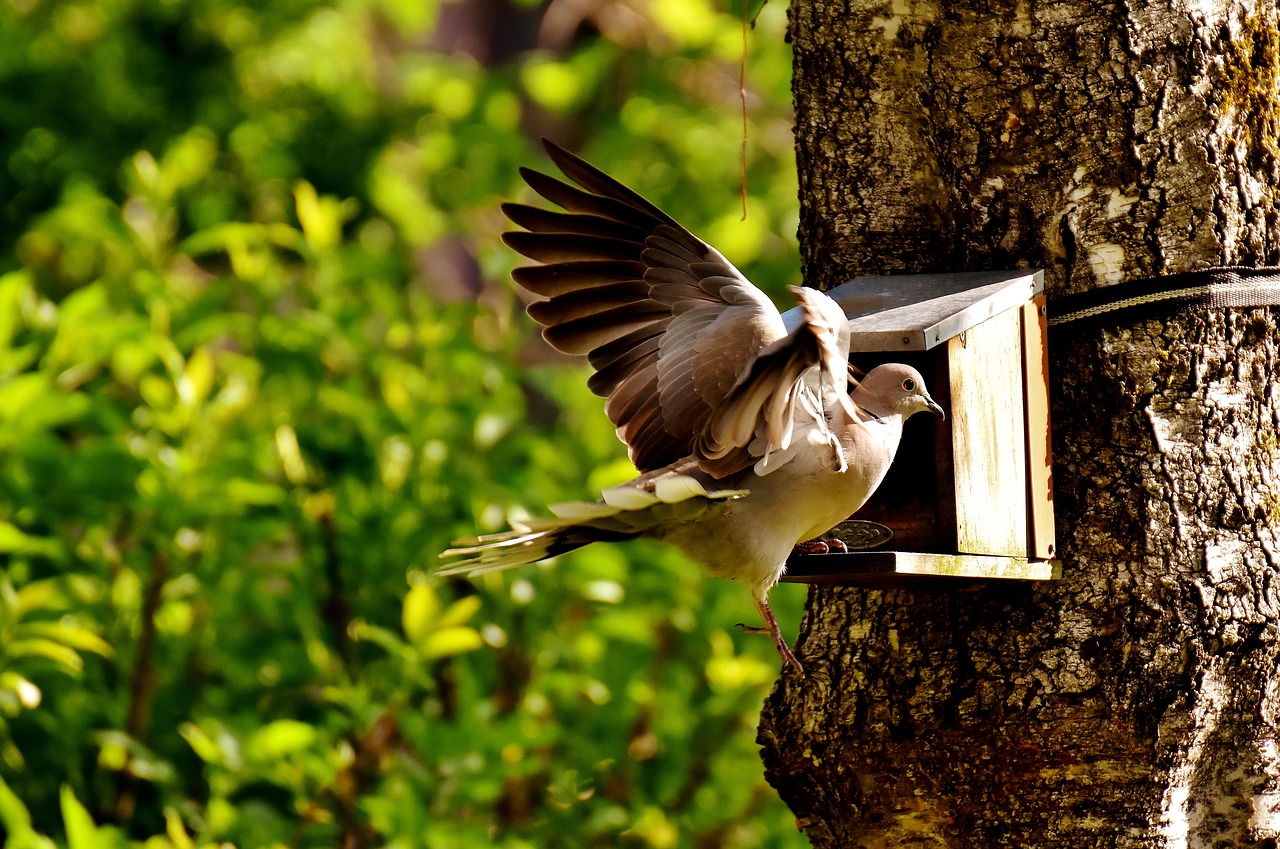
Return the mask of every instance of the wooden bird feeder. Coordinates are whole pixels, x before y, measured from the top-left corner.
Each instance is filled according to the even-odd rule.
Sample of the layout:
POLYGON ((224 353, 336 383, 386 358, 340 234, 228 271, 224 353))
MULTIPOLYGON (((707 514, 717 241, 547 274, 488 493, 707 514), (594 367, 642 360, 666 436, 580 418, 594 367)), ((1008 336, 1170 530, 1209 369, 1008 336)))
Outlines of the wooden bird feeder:
MULTIPOLYGON (((933 398, 947 411, 945 422, 923 413, 907 421, 898 455, 883 484, 847 526, 838 527, 830 536, 850 539, 848 553, 792 554, 783 581, 881 586, 932 578, 990 578, 1045 580, 1059 576, 1055 552, 1048 402, 1047 327, 1041 270, 857 277, 828 292, 851 318, 853 364, 864 371, 886 361, 913 364, 925 378, 933 398), (893 536, 882 547, 858 549, 858 540, 876 537, 855 524, 865 519, 889 527, 893 536)), ((783 316, 790 324, 800 318, 795 310, 783 316)))

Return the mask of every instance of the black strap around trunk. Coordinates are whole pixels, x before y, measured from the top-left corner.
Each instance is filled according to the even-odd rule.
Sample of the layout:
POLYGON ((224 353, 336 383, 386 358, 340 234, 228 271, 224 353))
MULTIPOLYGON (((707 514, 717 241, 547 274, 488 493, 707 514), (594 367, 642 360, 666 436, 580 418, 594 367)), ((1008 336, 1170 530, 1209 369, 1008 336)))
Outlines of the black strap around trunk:
POLYGON ((1280 267, 1227 267, 1207 269, 1129 281, 1079 294, 1052 298, 1048 303, 1048 321, 1050 328, 1068 327, 1074 329, 1107 324, 1117 324, 1169 315, 1188 308, 1248 308, 1280 305, 1280 267))

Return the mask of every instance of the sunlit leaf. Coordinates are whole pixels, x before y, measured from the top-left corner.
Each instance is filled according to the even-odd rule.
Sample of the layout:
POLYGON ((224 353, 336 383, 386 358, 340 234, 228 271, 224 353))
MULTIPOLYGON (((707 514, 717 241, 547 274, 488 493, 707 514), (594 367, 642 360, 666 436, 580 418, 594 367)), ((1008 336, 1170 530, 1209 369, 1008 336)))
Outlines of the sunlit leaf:
POLYGON ((88 651, 110 658, 114 652, 112 646, 96 633, 81 625, 71 618, 65 618, 57 622, 24 622, 17 631, 18 635, 23 638, 43 638, 82 651, 88 651))
MULTIPOLYGON (((63 593, 56 579, 49 578, 28 583, 15 589, 8 581, 0 579, 0 594, 8 598, 11 593, 12 604, 19 616, 34 610, 58 607, 63 593)), ((0 535, 3 535, 3 525, 0 525, 0 535)))
POLYGON ((380 646, 389 652, 397 655, 407 650, 405 642, 391 630, 370 624, 361 620, 357 620, 352 622, 348 629, 353 640, 370 642, 380 646))
POLYGON ((418 644, 427 638, 431 632, 440 609, 440 602, 433 586, 426 582, 419 582, 412 585, 406 594, 402 609, 402 627, 406 636, 411 643, 418 644))
POLYGON ((316 729, 309 724, 291 719, 278 719, 267 724, 254 733, 248 742, 246 750, 249 757, 261 760, 285 756, 311 747, 317 738, 316 729))
POLYGON ((533 99, 541 106, 555 112, 566 112, 572 108, 583 95, 582 79, 568 63, 547 60, 527 64, 521 71, 521 78, 525 88, 533 99))
POLYGON ((461 598, 449 605, 440 617, 438 623, 438 627, 447 628, 465 624, 470 621, 482 606, 483 602, 480 596, 473 595, 461 598))
POLYGON ((173 849, 196 849, 196 844, 187 832, 180 816, 176 810, 167 806, 164 811, 165 825, 165 835, 168 839, 173 849))
POLYGON ((73 673, 79 673, 83 667, 83 660, 75 650, 63 644, 46 639, 35 638, 13 640, 4 646, 0 646, 4 654, 13 659, 38 657, 53 661, 73 673))
POLYGON ((285 491, 278 485, 238 478, 225 482, 225 492, 231 501, 246 505, 266 506, 280 503, 287 497, 285 491))
POLYGON ((727 691, 762 685, 776 677, 776 668, 755 656, 735 654, 730 638, 723 632, 718 632, 712 635, 713 657, 708 660, 706 668, 707 680, 714 690, 727 691))
POLYGON ((177 386, 179 397, 184 405, 193 410, 198 410, 203 404, 208 395, 213 384, 214 374, 213 360, 207 348, 201 348, 196 350, 187 361, 185 368, 177 386))
POLYGON ((29 710, 38 707, 42 700, 43 695, 39 687, 26 678, 11 670, 0 673, 0 689, 13 693, 15 713, 18 706, 29 710))
POLYGON ((183 738, 197 755, 204 761, 210 763, 221 763, 223 759, 221 748, 203 729, 193 723, 188 722, 181 725, 178 730, 183 738))
POLYGON ((422 650, 427 657, 440 657, 464 653, 480 648, 484 645, 484 641, 479 632, 469 627, 447 627, 431 632, 422 643, 422 650))
POLYGON ((0 552, 7 553, 42 554, 56 557, 61 547, 57 540, 41 538, 27 534, 11 524, 0 519, 0 552))
POLYGON ((330 248, 340 240, 342 222, 340 215, 340 207, 328 198, 321 198, 311 184, 303 180, 294 185, 294 193, 297 215, 305 237, 313 249, 322 250, 330 248))
POLYGON ((296 432, 292 427, 286 424, 281 424, 275 430, 275 442, 277 451, 286 476, 293 485, 300 485, 306 482, 307 476, 307 468, 302 456, 296 432))
POLYGON ((56 849, 53 841, 34 832, 30 812, 4 779, 0 776, 0 821, 4 824, 8 839, 6 845, 12 849, 56 849))
POLYGON ((109 839, 104 832, 99 829, 88 812, 75 796, 70 786, 64 784, 61 789, 60 796, 61 807, 68 844, 68 849, 112 849, 116 842, 109 839))
POLYGON ((395 490, 403 486, 410 472, 410 467, 414 457, 412 444, 403 436, 398 434, 390 436, 383 441, 379 455, 379 471, 383 483, 388 489, 395 490))
POLYGON ((706 44, 713 40, 719 31, 719 23, 715 12, 706 0, 655 0, 653 10, 655 21, 665 29, 667 33, 681 43, 693 46, 706 44))

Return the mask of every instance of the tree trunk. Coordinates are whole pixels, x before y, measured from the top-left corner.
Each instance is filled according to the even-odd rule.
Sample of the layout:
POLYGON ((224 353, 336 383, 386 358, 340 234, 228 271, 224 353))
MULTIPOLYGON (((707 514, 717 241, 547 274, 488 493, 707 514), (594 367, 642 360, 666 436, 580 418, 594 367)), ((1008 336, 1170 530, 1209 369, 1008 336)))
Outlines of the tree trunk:
MULTIPOLYGON (((766 704, 760 732, 768 776, 819 847, 1275 847, 1280 831, 1280 392, 1275 310, 1200 311, 1124 326, 1051 336, 1057 534, 1063 578, 1049 583, 964 585, 942 581, 888 590, 813 588, 797 648, 809 676, 784 676, 766 704)), ((865 4, 794 0, 791 7, 802 211, 801 236, 808 282, 826 288, 856 274, 1042 266, 1051 297, 1126 280, 1211 266, 1275 264, 1280 256, 1276 193, 1280 184, 1280 17, 1273 3, 1130 4, 991 2, 865 4)))

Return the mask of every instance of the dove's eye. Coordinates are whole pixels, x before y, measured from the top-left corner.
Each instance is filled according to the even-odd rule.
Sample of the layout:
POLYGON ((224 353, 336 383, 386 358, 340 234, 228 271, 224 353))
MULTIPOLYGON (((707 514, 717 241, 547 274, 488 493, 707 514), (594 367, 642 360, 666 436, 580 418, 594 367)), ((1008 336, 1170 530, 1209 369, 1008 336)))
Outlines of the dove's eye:
POLYGON ((902 389, 907 392, 913 392, 916 388, 916 381, 911 378, 905 378, 901 384, 902 389))

